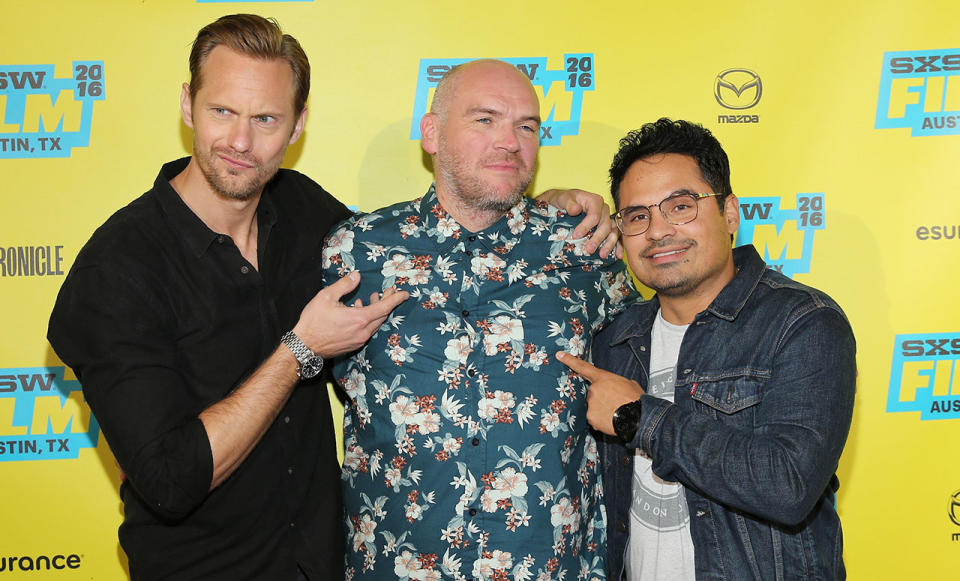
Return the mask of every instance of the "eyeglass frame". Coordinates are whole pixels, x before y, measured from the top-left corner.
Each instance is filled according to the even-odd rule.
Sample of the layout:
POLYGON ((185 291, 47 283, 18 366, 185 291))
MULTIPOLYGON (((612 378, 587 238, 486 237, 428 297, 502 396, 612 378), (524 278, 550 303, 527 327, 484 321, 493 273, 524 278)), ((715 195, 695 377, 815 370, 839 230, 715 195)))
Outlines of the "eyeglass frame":
POLYGON ((699 206, 698 202, 702 199, 710 197, 728 195, 721 193, 705 193, 683 192, 677 192, 666 197, 656 204, 650 205, 641 205, 629 206, 617 211, 609 216, 615 223, 623 236, 632 236, 641 235, 649 230, 650 224, 642 231, 631 234, 627 234, 624 230, 622 224, 622 212, 626 210, 632 210, 643 208, 647 210, 652 218, 652 207, 656 206, 667 223, 674 225, 681 225, 689 223, 695 220, 699 215, 699 206), (683 222, 673 222, 664 211, 662 207, 663 203, 681 196, 693 196, 696 203, 697 212, 691 219, 683 222))

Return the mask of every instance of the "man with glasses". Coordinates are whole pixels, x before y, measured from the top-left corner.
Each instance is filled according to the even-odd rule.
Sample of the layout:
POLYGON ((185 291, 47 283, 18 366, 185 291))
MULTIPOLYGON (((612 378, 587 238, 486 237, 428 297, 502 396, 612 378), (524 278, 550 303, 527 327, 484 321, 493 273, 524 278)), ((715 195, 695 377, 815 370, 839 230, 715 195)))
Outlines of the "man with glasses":
POLYGON ((700 125, 663 118, 625 136, 609 171, 627 260, 638 280, 657 292, 652 301, 634 305, 594 339, 592 355, 595 366, 563 352, 557 358, 591 382, 587 420, 604 435, 600 442, 608 520, 608 559, 611 579, 843 579, 841 528, 835 505, 836 469, 850 427, 856 378, 855 343, 852 330, 840 307, 827 295, 768 269, 752 245, 731 249, 731 240, 739 224, 739 205, 730 188, 728 158, 714 136, 700 125))

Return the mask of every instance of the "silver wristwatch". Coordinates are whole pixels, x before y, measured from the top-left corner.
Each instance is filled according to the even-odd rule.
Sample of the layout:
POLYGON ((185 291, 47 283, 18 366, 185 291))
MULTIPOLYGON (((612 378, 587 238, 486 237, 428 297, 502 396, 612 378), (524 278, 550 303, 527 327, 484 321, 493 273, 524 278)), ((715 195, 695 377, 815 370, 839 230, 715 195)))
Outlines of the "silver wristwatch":
POLYGON ((297 373, 298 377, 302 379, 309 379, 314 377, 319 374, 323 367, 324 363, 324 359, 309 348, 302 341, 293 331, 289 331, 282 336, 281 340, 284 345, 289 348, 299 362, 297 373))

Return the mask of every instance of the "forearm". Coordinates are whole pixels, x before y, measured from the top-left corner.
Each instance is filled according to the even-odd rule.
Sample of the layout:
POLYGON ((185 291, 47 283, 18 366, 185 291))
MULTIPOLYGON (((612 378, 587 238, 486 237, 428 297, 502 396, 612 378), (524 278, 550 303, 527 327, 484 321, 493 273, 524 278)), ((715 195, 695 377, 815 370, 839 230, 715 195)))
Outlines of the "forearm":
POLYGON ((241 465, 269 428, 285 404, 298 380, 297 373, 297 361, 288 348, 281 344, 260 366, 253 374, 228 396, 205 409, 200 415, 209 442, 212 458, 212 476, 209 489, 213 490, 225 480, 241 465))
POLYGON ((757 434, 724 424, 705 415, 689 411, 661 400, 666 407, 651 404, 651 397, 644 397, 644 412, 662 412, 661 422, 643 449, 654 459, 653 470, 658 476, 693 487, 722 504, 766 520, 787 525, 796 524, 804 519, 822 495, 837 466, 845 435, 824 436, 812 430, 784 426, 775 433, 757 434))
POLYGON ((701 397, 707 387, 702 381, 694 398, 676 405, 647 395, 643 399, 643 419, 633 444, 645 450, 653 458, 653 469, 659 476, 694 487, 719 502, 758 517, 787 525, 802 521, 822 495, 836 469, 851 422, 856 377, 855 346, 848 326, 843 318, 826 315, 806 320, 799 331, 782 341, 783 346, 772 364, 772 374, 765 382, 752 384, 746 378, 726 377, 713 385, 712 398, 701 397), (737 408, 724 408, 732 394, 754 393, 737 408), (798 340, 798 332, 806 337, 798 340))

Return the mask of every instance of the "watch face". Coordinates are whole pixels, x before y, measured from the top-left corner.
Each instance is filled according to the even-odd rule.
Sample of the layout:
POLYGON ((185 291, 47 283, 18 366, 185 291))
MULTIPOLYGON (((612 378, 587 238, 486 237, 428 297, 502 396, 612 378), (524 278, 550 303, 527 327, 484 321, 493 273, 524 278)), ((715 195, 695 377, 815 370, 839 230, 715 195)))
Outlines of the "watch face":
POLYGON ((616 410, 613 420, 614 430, 618 437, 627 442, 632 440, 638 427, 641 418, 639 401, 625 404, 616 410))
POLYGON ((319 374, 323 367, 323 358, 315 356, 310 358, 300 366, 300 376, 305 379, 312 378, 319 374))

